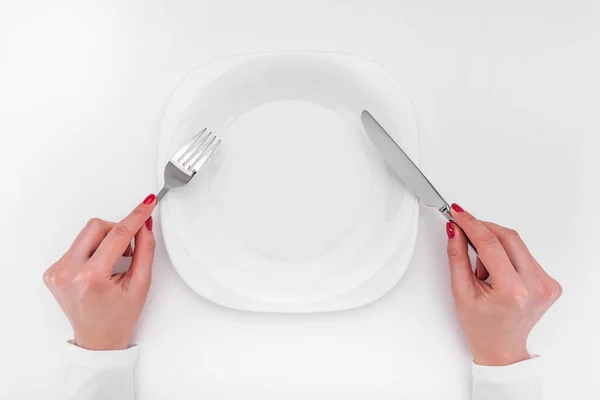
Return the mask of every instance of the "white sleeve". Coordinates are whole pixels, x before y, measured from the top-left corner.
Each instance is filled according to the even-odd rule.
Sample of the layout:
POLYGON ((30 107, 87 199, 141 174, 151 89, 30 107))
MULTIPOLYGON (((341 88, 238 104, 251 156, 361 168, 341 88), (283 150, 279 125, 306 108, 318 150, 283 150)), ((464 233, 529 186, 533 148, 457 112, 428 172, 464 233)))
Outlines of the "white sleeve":
POLYGON ((134 400, 133 371, 138 354, 138 346, 133 346, 125 350, 109 351, 93 351, 84 349, 74 345, 71 340, 65 346, 60 386, 60 399, 69 400, 102 400, 106 399, 117 400, 134 400))
POLYGON ((540 358, 535 356, 530 359, 506 366, 495 367, 485 366, 481 366, 473 363, 472 369, 473 379, 472 400, 542 400, 541 386, 539 380, 540 358))

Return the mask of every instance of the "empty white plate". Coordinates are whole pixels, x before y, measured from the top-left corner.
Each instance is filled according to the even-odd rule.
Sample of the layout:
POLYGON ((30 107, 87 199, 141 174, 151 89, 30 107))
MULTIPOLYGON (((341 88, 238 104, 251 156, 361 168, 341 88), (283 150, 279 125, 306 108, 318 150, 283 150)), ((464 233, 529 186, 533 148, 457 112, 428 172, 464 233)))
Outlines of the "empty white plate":
POLYGON ((418 215, 417 201, 388 168, 366 135, 360 121, 361 110, 367 109, 378 118, 413 159, 417 159, 417 131, 415 118, 409 98, 393 76, 372 62, 354 56, 320 53, 234 55, 214 61, 195 70, 182 81, 168 101, 162 126, 159 147, 159 168, 161 179, 163 166, 181 144, 205 126, 223 138, 222 146, 186 188, 170 192, 161 205, 163 235, 168 252, 180 276, 199 294, 221 305, 244 310, 278 312, 316 312, 354 308, 377 299, 395 285, 408 265, 415 243, 418 215))

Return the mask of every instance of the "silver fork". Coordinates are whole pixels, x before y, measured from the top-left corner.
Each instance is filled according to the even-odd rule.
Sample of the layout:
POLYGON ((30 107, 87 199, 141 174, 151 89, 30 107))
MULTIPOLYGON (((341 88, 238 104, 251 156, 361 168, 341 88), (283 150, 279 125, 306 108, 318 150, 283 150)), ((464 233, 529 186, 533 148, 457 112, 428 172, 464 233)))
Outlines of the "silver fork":
POLYGON ((164 185, 157 196, 157 203, 168 193, 170 189, 184 186, 188 183, 205 163, 221 143, 221 139, 219 139, 205 128, 197 134, 188 142, 177 151, 167 164, 164 171, 164 185))

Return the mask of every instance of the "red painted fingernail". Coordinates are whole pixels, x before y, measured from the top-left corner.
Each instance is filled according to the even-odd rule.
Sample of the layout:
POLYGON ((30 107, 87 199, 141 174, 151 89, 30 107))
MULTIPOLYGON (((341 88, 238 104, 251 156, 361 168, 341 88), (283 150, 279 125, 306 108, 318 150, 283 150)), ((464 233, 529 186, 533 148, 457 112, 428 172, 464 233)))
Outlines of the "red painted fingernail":
POLYGON ((455 203, 454 202, 451 206, 453 210, 459 213, 464 212, 464 209, 462 207, 455 203))
POLYGON ((153 194, 150 194, 144 199, 143 204, 148 205, 152 203, 156 198, 157 197, 153 194))
POLYGON ((446 232, 449 239, 455 238, 454 237, 455 235, 455 231, 454 224, 450 221, 446 223, 446 232))
POLYGON ((153 219, 151 215, 146 221, 145 223, 146 227, 149 231, 152 231, 153 225, 153 219))

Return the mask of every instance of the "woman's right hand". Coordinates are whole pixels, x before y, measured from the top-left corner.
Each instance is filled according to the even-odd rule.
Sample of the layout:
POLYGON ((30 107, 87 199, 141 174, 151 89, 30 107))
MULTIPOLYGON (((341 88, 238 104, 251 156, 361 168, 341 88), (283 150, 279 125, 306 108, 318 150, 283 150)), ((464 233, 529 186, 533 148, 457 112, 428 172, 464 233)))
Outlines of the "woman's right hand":
POLYGON ((447 222, 448 246, 448 256, 450 268, 452 290, 458 318, 466 335, 475 363, 480 365, 497 366, 508 365, 530 358, 526 345, 527 339, 531 330, 544 314, 562 294, 562 288, 558 282, 548 275, 530 253, 526 245, 515 231, 493 223, 480 221, 457 205, 452 204, 452 215, 460 230, 451 222, 447 222), (468 256, 466 235, 478 250, 478 274, 474 273, 468 256), (489 274, 489 281, 484 280, 487 276, 486 269, 489 274))

